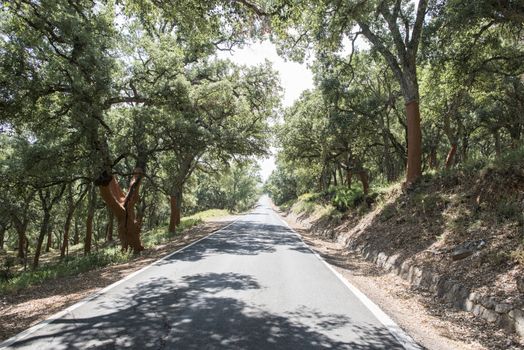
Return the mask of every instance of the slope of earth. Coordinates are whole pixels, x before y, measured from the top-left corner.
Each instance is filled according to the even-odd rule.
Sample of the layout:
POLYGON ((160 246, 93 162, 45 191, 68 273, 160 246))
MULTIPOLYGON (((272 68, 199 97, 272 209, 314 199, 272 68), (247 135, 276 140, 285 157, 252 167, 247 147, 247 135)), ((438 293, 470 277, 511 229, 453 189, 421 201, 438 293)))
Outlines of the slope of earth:
MULTIPOLYGON (((442 173, 426 176, 410 190, 402 190, 398 184, 377 199, 375 204, 364 213, 360 214, 356 211, 334 216, 329 210, 321 209, 306 214, 297 210, 305 206, 296 203, 289 213, 293 218, 301 220, 310 229, 310 233, 329 241, 334 241, 348 247, 368 247, 375 251, 384 252, 386 256, 394 256, 398 265, 406 263, 429 270, 439 275, 444 280, 449 280, 464 286, 470 292, 475 292, 479 299, 519 309, 524 306, 524 283, 522 279, 524 270, 524 158, 521 151, 487 166, 476 164, 442 173), (323 216, 317 212, 329 213, 323 216)), ((494 332, 505 325, 493 322, 490 327, 494 332)))

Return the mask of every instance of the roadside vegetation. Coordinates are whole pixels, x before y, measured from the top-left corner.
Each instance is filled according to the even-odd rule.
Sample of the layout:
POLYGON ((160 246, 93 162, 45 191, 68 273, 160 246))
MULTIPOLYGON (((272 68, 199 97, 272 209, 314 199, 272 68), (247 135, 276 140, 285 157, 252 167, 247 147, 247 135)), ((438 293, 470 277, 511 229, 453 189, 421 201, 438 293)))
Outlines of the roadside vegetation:
MULTIPOLYGON (((100 246, 96 245, 94 251, 89 254, 83 254, 83 244, 71 246, 69 253, 64 259, 60 259, 59 250, 52 249, 41 257, 46 262, 36 269, 25 269, 20 265, 16 264, 16 258, 9 252, 3 252, 3 265, 0 270, 0 294, 14 293, 28 287, 42 283, 53 283, 52 280, 63 277, 74 276, 95 269, 115 264, 120 264, 133 261, 136 257, 133 253, 124 251, 114 242, 105 242, 100 246)), ((206 220, 232 215, 229 211, 224 209, 210 209, 182 218, 177 232, 169 232, 167 224, 144 232, 143 237, 144 246, 149 249, 169 241, 178 236, 182 235, 191 228, 201 224, 206 220)))
POLYGON ((485 241, 474 259, 461 259, 465 277, 488 283, 478 276, 504 276, 509 295, 524 285, 519 280, 524 260, 523 200, 524 116, 524 7, 520 1, 406 0, 367 1, 303 0, 181 0, 177 1, 129 0, 116 1, 12 0, 0 4, 0 262, 2 269, 0 291, 14 290, 41 281, 131 259, 144 250, 166 241, 209 216, 250 209, 260 192, 257 158, 267 156, 271 145, 276 148, 277 167, 264 186, 275 202, 294 212, 313 217, 326 228, 343 225, 348 231, 366 217, 375 229, 359 231, 357 239, 373 241, 384 249, 406 249, 405 256, 416 256, 431 249, 442 251, 473 241, 485 241), (307 60, 314 74, 314 86, 286 109, 281 106, 282 90, 278 75, 269 62, 247 67, 219 58, 217 52, 233 50, 256 40, 272 40, 281 56, 300 63, 307 60))
POLYGON ((205 4, 188 0, 177 4, 177 9, 148 1, 126 1, 122 2, 49 0, 39 1, 14 0, 0 5, 0 227, 0 265, 4 267, 1 284, 22 285, 28 281, 77 272, 122 260, 164 241, 215 213, 194 214, 211 209, 242 211, 252 206, 259 193, 259 170, 254 157, 267 155, 269 124, 280 105, 280 89, 277 75, 268 62, 247 68, 216 57, 217 50, 230 48, 246 39, 236 28, 239 16, 255 20, 254 14, 244 12, 243 4, 205 4), (222 10, 238 14, 235 18, 223 16, 222 10))

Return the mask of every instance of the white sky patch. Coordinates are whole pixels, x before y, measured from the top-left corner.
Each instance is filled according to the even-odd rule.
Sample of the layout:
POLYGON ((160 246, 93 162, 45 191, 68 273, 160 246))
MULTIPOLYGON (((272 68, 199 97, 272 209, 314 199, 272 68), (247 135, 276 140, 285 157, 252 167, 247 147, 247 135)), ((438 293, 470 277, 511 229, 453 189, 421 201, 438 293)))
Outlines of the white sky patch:
POLYGON ((218 58, 229 59, 237 64, 251 66, 258 65, 264 63, 266 59, 273 63, 274 70, 275 68, 280 76, 282 88, 284 89, 283 106, 287 107, 291 106, 304 90, 313 88, 313 74, 306 64, 302 64, 290 61, 286 61, 281 57, 277 53, 275 45, 268 40, 252 43, 247 45, 241 49, 236 49, 231 52, 222 51, 217 54, 218 58))
MULTIPOLYGON (((268 60, 273 63, 273 68, 279 73, 282 88, 284 93, 282 102, 284 107, 289 107, 298 99, 303 91, 313 88, 313 75, 307 65, 285 60, 277 54, 275 45, 268 40, 261 42, 252 43, 241 49, 236 49, 231 52, 218 52, 217 57, 223 59, 229 59, 235 63, 241 65, 253 66, 261 64, 268 60)), ((257 161, 261 168, 260 176, 265 183, 271 173, 276 168, 275 161, 274 150, 272 147, 271 154, 268 158, 259 158, 257 161)))

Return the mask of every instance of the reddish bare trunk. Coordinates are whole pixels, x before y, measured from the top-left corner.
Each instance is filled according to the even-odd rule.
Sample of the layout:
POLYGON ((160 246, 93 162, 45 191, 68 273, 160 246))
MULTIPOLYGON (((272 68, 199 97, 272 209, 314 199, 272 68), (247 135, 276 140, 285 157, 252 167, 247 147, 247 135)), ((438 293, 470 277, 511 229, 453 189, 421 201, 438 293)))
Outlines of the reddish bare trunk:
POLYGON ((451 167, 454 163, 455 156, 457 151, 457 144, 455 143, 454 142, 451 146, 451 147, 446 158, 445 166, 447 170, 448 169, 451 168, 451 167))
POLYGON ((408 151, 406 184, 411 184, 417 181, 422 174, 422 138, 420 122, 420 116, 419 105, 417 101, 412 101, 406 104, 408 151))
POLYGON ((136 216, 134 207, 139 199, 139 190, 143 172, 140 168, 136 168, 130 184, 128 193, 124 194, 118 183, 112 175, 104 174, 95 182, 99 187, 101 196, 106 204, 113 214, 116 219, 118 226, 118 233, 121 243, 122 249, 126 251, 129 247, 133 252, 138 253, 144 249, 141 243, 140 234, 141 230, 140 223, 136 220, 136 216))

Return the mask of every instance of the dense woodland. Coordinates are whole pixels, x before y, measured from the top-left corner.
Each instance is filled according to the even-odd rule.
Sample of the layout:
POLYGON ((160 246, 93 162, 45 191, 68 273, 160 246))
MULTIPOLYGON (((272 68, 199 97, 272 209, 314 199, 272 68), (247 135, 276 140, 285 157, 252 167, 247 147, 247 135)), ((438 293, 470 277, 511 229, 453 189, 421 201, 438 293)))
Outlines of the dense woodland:
POLYGON ((85 255, 108 241, 118 241, 122 248, 136 253, 144 249, 143 233, 161 226, 174 234, 184 215, 211 208, 241 211, 250 207, 257 198, 258 170, 254 157, 267 154, 269 123, 281 101, 278 77, 268 64, 257 67, 239 67, 229 61, 216 59, 216 50, 228 50, 246 37, 240 25, 241 7, 236 5, 216 11, 218 4, 205 5, 198 1, 183 1, 175 7, 166 4, 165 8, 148 1, 31 1, 3 1, 1 10, 0 83, 0 172, 3 179, 0 192, 0 248, 15 252, 19 260, 36 269, 42 252, 59 249, 62 258, 68 256, 68 246, 82 244, 85 255), (238 16, 225 16, 229 11, 238 12, 238 16))
POLYGON ((183 215, 210 208, 246 210, 257 197, 257 168, 254 157, 267 155, 271 141, 278 148, 277 167, 265 187, 278 204, 311 190, 349 192, 359 182, 358 188, 366 196, 372 185, 402 180, 407 188, 415 185, 424 172, 439 171, 472 161, 498 157, 521 147, 524 128, 524 35, 524 5, 520 1, 400 0, 335 1, 275 0, 154 1, 150 0, 94 1, 47 0, 13 0, 1 4, 0 21, 0 246, 36 268, 42 251, 58 250, 64 258, 70 245, 82 244, 85 254, 106 241, 117 240, 123 249, 137 253, 144 249, 143 238, 149 230, 161 227, 175 233, 183 215), (275 41, 280 54, 289 59, 310 62, 315 75, 315 89, 306 92, 292 107, 281 111, 279 78, 268 63, 257 67, 241 67, 217 58, 216 52, 230 50, 256 39, 275 41))
POLYGON ((306 7, 295 19, 292 52, 300 58, 309 52, 316 53, 312 66, 315 76, 315 90, 305 92, 296 103, 285 111, 275 136, 279 148, 277 168, 265 186, 277 203, 284 203, 308 192, 315 192, 332 200, 336 206, 347 208, 351 201, 372 195, 370 187, 380 188, 401 180, 408 190, 424 173, 433 173, 474 163, 483 163, 510 154, 521 154, 524 119, 524 27, 524 3, 516 1, 420 1, 415 3, 402 1, 375 1, 353 2, 322 1, 306 7))

